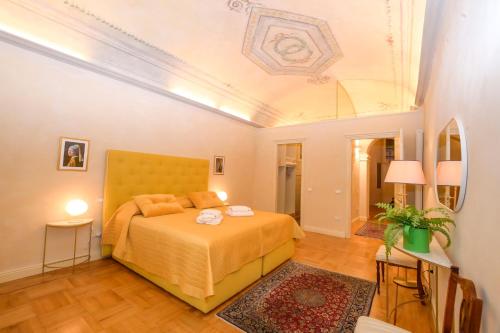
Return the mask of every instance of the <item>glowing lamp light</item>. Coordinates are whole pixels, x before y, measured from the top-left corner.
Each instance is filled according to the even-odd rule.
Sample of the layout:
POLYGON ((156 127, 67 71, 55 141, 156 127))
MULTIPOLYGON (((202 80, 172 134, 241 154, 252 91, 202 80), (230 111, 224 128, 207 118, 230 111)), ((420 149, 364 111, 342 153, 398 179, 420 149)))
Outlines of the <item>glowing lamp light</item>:
POLYGON ((78 216, 83 214, 87 212, 88 208, 88 204, 84 201, 80 199, 76 199, 69 201, 66 206, 65 209, 68 214, 72 216, 78 216))
POLYGON ((223 191, 219 191, 218 193, 217 191, 217 195, 221 201, 222 200, 224 203, 228 198, 228 197, 227 193, 223 191))
POLYGON ((213 108, 217 107, 214 101, 206 97, 194 94, 191 91, 180 88, 175 88, 170 91, 175 94, 183 97, 201 104, 205 105, 209 107, 213 108))
POLYGON ((229 114, 239 118, 247 121, 251 121, 251 120, 250 116, 243 113, 235 110, 226 106, 222 106, 218 109, 221 111, 229 114))
POLYGON ((360 140, 354 140, 354 146, 355 160, 358 161, 360 160, 360 140))

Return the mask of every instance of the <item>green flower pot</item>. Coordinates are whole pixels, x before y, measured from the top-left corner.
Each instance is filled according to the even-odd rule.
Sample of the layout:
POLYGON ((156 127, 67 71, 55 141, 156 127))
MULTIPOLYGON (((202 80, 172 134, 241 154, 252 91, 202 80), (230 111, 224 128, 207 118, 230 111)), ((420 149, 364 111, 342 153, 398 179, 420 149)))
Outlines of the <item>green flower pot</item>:
POLYGON ((430 253, 429 246, 431 235, 429 229, 416 228, 409 226, 405 226, 403 230, 403 248, 410 251, 421 253, 430 253))

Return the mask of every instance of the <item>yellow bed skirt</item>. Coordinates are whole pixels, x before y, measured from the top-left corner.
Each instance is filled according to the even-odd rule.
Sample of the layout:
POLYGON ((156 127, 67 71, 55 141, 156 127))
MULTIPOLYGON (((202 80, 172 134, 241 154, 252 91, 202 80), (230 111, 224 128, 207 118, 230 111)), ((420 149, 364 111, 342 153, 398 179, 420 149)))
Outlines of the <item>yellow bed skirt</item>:
MULTIPOLYGON (((202 299, 200 299, 187 295, 181 291, 179 287, 166 281, 157 275, 151 274, 131 263, 122 261, 114 257, 114 259, 135 272, 194 307, 205 313, 207 313, 259 279, 293 256, 294 252, 294 239, 287 242, 266 255, 255 260, 245 265, 237 271, 230 274, 214 286, 215 295, 202 299)), ((103 254, 107 253, 111 254, 111 246, 107 249, 103 249, 103 254)))
POLYGON ((237 293, 257 280, 261 277, 262 258, 259 258, 252 262, 244 266, 239 270, 227 276, 221 281, 214 286, 215 295, 208 297, 204 299, 200 299, 187 295, 180 290, 179 286, 169 283, 162 278, 156 275, 148 273, 134 264, 122 261, 115 258, 114 259, 147 279, 175 296, 203 312, 207 313, 237 293))
POLYGON ((294 255, 295 248, 295 244, 293 238, 287 242, 266 255, 262 257, 263 262, 262 263, 262 276, 266 275, 294 255))

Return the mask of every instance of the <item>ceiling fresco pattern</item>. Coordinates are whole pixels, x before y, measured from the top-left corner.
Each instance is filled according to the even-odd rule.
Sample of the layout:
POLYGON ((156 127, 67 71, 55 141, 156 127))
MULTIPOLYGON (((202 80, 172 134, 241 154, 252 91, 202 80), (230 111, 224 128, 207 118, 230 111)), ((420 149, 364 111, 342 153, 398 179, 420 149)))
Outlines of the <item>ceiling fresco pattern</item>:
POLYGON ((314 78, 320 77, 321 73, 343 57, 342 53, 326 21, 314 18, 278 10, 259 7, 255 7, 251 9, 243 45, 243 54, 269 74, 274 75, 306 75, 314 78))
POLYGON ((425 5, 425 0, 358 0, 349 2, 338 0, 287 0, 220 0, 208 1, 186 0, 181 2, 172 0, 6 0, 0 7, 0 32, 16 29, 37 38, 31 40, 49 40, 59 50, 66 50, 87 62, 118 70, 120 74, 152 83, 154 88, 193 101, 210 109, 265 127, 280 126, 326 120, 413 111, 417 86, 425 5), (20 13, 24 6, 30 13, 20 13))
POLYGON ((235 11, 236 12, 243 13, 243 12, 248 14, 255 7, 263 6, 263 5, 257 2, 252 1, 248 0, 227 0, 227 7, 231 10, 235 11))

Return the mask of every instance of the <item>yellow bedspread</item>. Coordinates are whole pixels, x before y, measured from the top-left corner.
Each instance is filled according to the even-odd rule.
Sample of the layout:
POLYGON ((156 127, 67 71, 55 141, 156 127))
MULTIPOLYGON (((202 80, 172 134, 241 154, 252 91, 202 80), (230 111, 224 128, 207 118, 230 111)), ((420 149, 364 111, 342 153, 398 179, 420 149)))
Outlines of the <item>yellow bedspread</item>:
POLYGON ((214 285, 227 275, 238 270, 244 265, 264 255, 293 238, 301 238, 305 235, 293 218, 284 214, 256 211, 254 217, 232 217, 225 215, 221 224, 215 226, 199 224, 195 221, 199 213, 199 209, 188 209, 183 213, 145 218, 130 207, 115 215, 103 228, 103 243, 114 245, 113 257, 135 264, 150 273, 160 276, 171 283, 179 285, 182 291, 188 295, 201 299, 214 294, 214 285))

